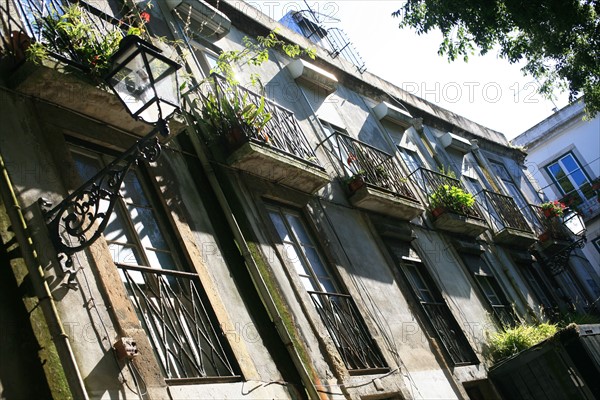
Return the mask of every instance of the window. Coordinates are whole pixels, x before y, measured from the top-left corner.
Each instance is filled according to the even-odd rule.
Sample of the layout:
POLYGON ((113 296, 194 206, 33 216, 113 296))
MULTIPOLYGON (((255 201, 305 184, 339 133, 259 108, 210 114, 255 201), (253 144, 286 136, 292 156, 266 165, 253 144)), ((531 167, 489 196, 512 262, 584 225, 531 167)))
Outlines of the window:
POLYGON ((564 197, 569 197, 569 204, 578 205, 594 197, 594 193, 592 186, 588 177, 573 153, 569 152, 547 166, 545 168, 551 177, 556 186, 564 197))
POLYGON ((497 176, 501 179, 504 185, 507 189, 510 195, 513 199, 517 205, 519 209, 523 211, 527 209, 527 203, 523 197, 522 193, 514 182, 507 169, 505 165, 497 162, 491 161, 490 163, 497 176))
POLYGON ((454 365, 461 365, 477 363, 477 359, 462 330, 453 316, 435 283, 415 252, 408 244, 398 241, 387 239, 386 242, 390 248, 395 259, 398 264, 403 275, 408 282, 414 296, 430 323, 432 328, 454 365))
POLYGON ((201 38, 197 38, 196 40, 192 40, 191 42, 193 53, 204 76, 208 76, 213 69, 217 66, 218 56, 220 49, 219 49, 211 43, 201 38))
POLYGON ((416 151, 411 150, 404 148, 400 148, 399 153, 401 157, 408 169, 409 173, 413 172, 423 166, 416 151))
MULTIPOLYGON (((183 378, 229 377, 234 378, 239 375, 238 369, 204 293, 197 274, 190 272, 185 264, 168 225, 161 216, 161 212, 153 198, 146 175, 140 171, 130 171, 123 184, 113 213, 104 232, 113 260, 116 265, 134 308, 147 333, 166 378, 174 379, 183 378)), ((112 160, 106 155, 73 147, 72 154, 77 171, 83 180, 88 179, 112 160)))
POLYGON ((351 371, 369 370, 384 368, 387 372, 387 367, 380 352, 369 333, 357 309, 351 296, 342 292, 338 282, 331 274, 321 252, 313 240, 300 214, 292 210, 268 204, 268 213, 283 246, 282 256, 284 260, 293 266, 329 333, 347 368, 351 371))
POLYGON ((513 312, 512 308, 495 277, 481 255, 477 255, 464 253, 460 253, 463 260, 472 273, 479 288, 487 301, 499 323, 504 326, 512 326, 516 324, 516 317, 513 312))

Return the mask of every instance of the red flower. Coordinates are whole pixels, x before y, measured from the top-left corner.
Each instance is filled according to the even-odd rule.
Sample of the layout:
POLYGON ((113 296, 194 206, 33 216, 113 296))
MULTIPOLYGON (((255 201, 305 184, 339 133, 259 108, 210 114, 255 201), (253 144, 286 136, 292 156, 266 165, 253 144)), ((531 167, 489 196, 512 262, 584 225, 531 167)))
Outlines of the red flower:
POLYGON ((352 162, 357 160, 356 156, 353 154, 351 152, 348 156, 347 160, 347 164, 350 165, 352 162))
POLYGON ((144 11, 140 13, 140 18, 145 22, 143 23, 148 23, 150 20, 150 14, 148 12, 144 11))

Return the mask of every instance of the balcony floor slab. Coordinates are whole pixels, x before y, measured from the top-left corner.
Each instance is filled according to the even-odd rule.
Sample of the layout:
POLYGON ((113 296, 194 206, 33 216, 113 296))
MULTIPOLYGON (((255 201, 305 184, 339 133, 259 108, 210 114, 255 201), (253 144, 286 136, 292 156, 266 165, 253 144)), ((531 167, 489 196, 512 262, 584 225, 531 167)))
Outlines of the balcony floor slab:
POLYGON ((527 232, 511 228, 504 228, 504 229, 495 234, 494 235, 494 242, 502 245, 513 246, 521 248, 527 248, 538 240, 536 236, 533 232, 527 232))
POLYGON ((281 152, 271 148, 270 146, 248 141, 232 152, 227 158, 227 164, 233 167, 261 177, 267 180, 300 190, 306 193, 314 193, 328 183, 330 179, 326 172, 322 169, 315 166, 308 162, 304 162, 294 157, 288 156, 281 152))
POLYGON ((449 212, 445 212, 434 219, 433 223, 436 228, 445 231, 455 233, 463 234, 468 236, 475 237, 487 230, 488 228, 484 221, 470 217, 449 212))
POLYGON ((358 208, 367 210, 409 221, 421 214, 425 210, 419 203, 378 189, 370 185, 366 184, 353 193, 349 198, 351 204, 358 208))

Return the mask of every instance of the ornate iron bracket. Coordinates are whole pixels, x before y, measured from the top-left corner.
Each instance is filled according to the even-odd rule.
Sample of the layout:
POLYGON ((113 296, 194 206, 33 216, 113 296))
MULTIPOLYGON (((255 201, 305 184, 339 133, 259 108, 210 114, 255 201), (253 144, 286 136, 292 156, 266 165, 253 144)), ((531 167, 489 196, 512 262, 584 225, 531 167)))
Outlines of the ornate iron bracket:
POLYGON ((568 266, 568 262, 572 251, 576 248, 584 248, 586 241, 586 237, 582 236, 568 245, 568 246, 562 249, 550 257, 548 257, 547 264, 549 267, 552 275, 557 275, 563 272, 568 266))
POLYGON ((141 162, 152 162, 157 160, 161 153, 161 147, 157 135, 168 136, 166 122, 160 120, 157 127, 82 185, 54 207, 50 209, 51 203, 41 197, 38 201, 43 212, 51 239, 60 259, 60 253, 67 257, 64 263, 69 270, 72 266, 71 255, 87 248, 97 240, 105 230, 120 194, 119 190, 129 170, 141 162))

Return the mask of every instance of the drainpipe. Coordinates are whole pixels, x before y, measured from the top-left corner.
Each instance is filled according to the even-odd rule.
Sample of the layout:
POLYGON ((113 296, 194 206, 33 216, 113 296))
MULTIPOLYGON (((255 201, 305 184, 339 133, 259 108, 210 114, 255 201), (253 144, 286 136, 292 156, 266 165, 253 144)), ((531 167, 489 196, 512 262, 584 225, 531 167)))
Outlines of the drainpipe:
POLYGON ((51 292, 44 275, 43 269, 37 257, 32 238, 28 233, 28 227, 20 207, 1 153, 0 155, 0 168, 1 172, 0 183, 0 194, 4 203, 11 223, 12 229, 29 273, 30 278, 43 313, 62 363, 66 378, 71 390, 74 399, 88 400, 88 396, 70 344, 68 336, 65 332, 51 292))
POLYGON ((206 155, 204 145, 200 143, 194 132, 189 131, 194 125, 186 114, 189 136, 194 148, 205 171, 210 184, 225 215, 225 217, 243 256, 255 285, 274 323, 278 333, 283 340, 285 346, 288 350, 306 388, 310 399, 321 399, 319 393, 303 363, 301 357, 295 348, 290 334, 284 324, 281 316, 257 265, 254 260, 243 233, 236 220, 232 210, 215 174, 215 172, 206 155))

